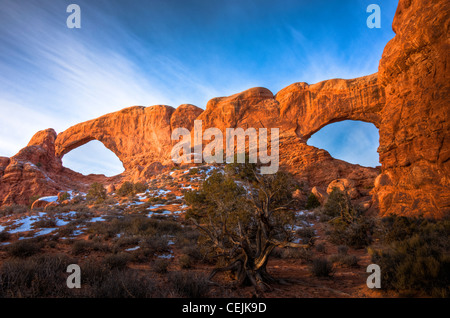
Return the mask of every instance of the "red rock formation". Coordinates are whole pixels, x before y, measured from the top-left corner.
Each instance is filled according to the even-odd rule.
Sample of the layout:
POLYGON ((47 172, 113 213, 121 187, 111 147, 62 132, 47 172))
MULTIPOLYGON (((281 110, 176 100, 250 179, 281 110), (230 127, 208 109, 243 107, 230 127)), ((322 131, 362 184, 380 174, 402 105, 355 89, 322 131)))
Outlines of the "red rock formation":
POLYGON ((94 175, 84 176, 62 166, 61 159, 55 155, 55 142, 57 135, 53 128, 37 132, 29 142, 28 146, 19 151, 19 153, 14 156, 6 160, 3 156, 0 161, 0 166, 4 173, 0 173, 0 204, 30 204, 30 198, 34 196, 42 196, 57 195, 59 191, 75 189, 86 191, 89 185, 95 181, 99 181, 104 183, 113 182, 118 178, 107 178, 102 175, 94 175))
POLYGON ((445 0, 434 1, 412 0, 400 0, 393 24, 396 35, 386 46, 379 66, 379 82, 386 95, 386 103, 382 111, 382 120, 379 127, 380 137, 379 150, 383 173, 377 183, 376 196, 382 214, 394 213, 407 215, 416 214, 439 217, 450 213, 450 107, 449 99, 450 93, 450 59, 449 28, 450 2, 445 0))
POLYGON ((313 134, 325 126, 332 123, 344 120, 358 120, 372 123, 378 128, 381 122, 381 111, 385 104, 384 97, 384 92, 378 85, 377 74, 367 76, 349 80, 339 79, 335 79, 324 81, 311 85, 304 83, 295 83, 283 89, 277 93, 276 98, 280 105, 280 118, 284 121, 289 121, 296 126, 296 132, 301 139, 306 140, 313 134))
POLYGON ((150 107, 135 106, 127 108, 120 111, 105 115, 99 118, 78 124, 59 134, 56 141, 56 156, 61 157, 68 152, 86 143, 95 139, 100 141, 120 159, 126 170, 135 169, 141 169, 150 163, 159 161, 168 162, 167 149, 171 148, 170 136, 171 130, 170 122, 171 116, 175 110, 173 107, 160 105, 150 107))
MULTIPOLYGON (((28 195, 85 185, 95 177, 84 177, 61 166, 61 159, 64 154, 94 139, 98 140, 117 155, 126 171, 115 179, 143 180, 171 164, 170 151, 174 143, 170 137, 173 129, 183 127, 192 130, 194 119, 202 120, 202 128, 217 127, 225 134, 225 128, 280 128, 280 164, 289 170, 309 189, 322 194, 335 179, 346 179, 355 190, 353 197, 367 196, 371 190, 381 214, 423 215, 441 217, 450 213, 450 187, 449 110, 450 82, 448 77, 449 47, 448 37, 450 6, 449 1, 400 0, 393 26, 396 36, 386 47, 381 60, 378 73, 350 80, 334 79, 315 84, 295 83, 283 89, 274 96, 267 88, 255 88, 227 97, 215 98, 209 101, 204 111, 194 105, 182 105, 176 109, 169 106, 131 107, 74 126, 56 136, 52 129, 37 133, 27 147, 10 159, 0 157, 0 199, 4 203, 18 202, 28 195), (379 129, 380 137, 379 149, 382 175, 378 169, 363 167, 332 158, 326 151, 306 145, 307 138, 326 125, 348 119, 373 123, 379 129)), ((108 183, 114 180, 97 176, 108 183)))

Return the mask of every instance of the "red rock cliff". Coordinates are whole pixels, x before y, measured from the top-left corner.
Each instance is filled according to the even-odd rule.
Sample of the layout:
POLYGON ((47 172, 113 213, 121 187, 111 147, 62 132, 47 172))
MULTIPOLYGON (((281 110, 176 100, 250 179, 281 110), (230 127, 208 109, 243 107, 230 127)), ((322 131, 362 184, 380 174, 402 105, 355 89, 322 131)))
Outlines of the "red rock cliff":
POLYGON ((209 101, 204 111, 194 105, 182 105, 176 109, 169 106, 132 107, 76 125, 57 135, 51 130, 37 133, 28 146, 12 158, 0 157, 0 203, 24 202, 32 194, 38 194, 72 186, 84 187, 94 176, 87 178, 61 166, 61 156, 94 139, 99 140, 121 160, 126 170, 123 174, 115 178, 102 180, 112 182, 123 179, 142 179, 170 164, 170 151, 173 143, 170 139, 172 130, 179 127, 192 129, 195 118, 203 121, 203 128, 216 127, 225 132, 225 128, 280 128, 280 164, 289 170, 310 189, 318 186, 315 191, 324 192, 333 180, 348 179, 345 183, 355 185, 357 194, 367 195, 372 186, 373 202, 382 214, 420 215, 441 217, 450 213, 450 187, 449 110, 450 82, 448 77, 449 53, 449 23, 450 3, 446 1, 400 0, 393 25, 396 36, 387 44, 380 63, 378 73, 354 79, 333 79, 310 85, 300 82, 284 88, 275 95, 266 88, 253 88, 231 96, 215 98, 209 101), (373 123, 379 129, 381 170, 363 167, 332 158, 326 151, 305 144, 311 135, 326 125, 348 119, 373 123), (26 165, 40 162, 39 173, 26 165))

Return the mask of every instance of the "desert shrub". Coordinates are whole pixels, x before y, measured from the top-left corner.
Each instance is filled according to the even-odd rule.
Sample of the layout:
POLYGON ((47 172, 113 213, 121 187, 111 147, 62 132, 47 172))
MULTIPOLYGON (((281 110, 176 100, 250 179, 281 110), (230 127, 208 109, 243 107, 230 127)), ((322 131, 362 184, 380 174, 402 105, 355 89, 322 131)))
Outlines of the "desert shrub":
POLYGON ((131 251, 129 251, 130 255, 130 259, 132 262, 141 263, 146 263, 154 256, 154 252, 151 250, 147 248, 145 248, 139 247, 138 249, 131 251))
POLYGON ((143 193, 148 190, 148 185, 144 183, 140 182, 138 182, 133 185, 134 194, 135 193, 143 193))
POLYGON ((322 243, 318 244, 315 247, 316 251, 322 253, 324 253, 326 250, 325 245, 322 243))
POLYGON ((299 249, 295 248, 288 248, 290 247, 286 248, 281 251, 281 258, 284 259, 295 259, 300 258, 301 254, 301 252, 299 249))
POLYGON ((330 255, 330 260, 332 263, 336 263, 340 264, 344 266, 351 267, 357 267, 358 265, 358 259, 356 256, 352 255, 339 254, 335 254, 331 256, 330 255))
POLYGON ((329 236, 331 242, 337 244, 343 244, 354 248, 359 249, 366 247, 371 244, 373 239, 372 237, 374 230, 374 224, 373 220, 367 217, 360 215, 350 223, 346 223, 339 219, 336 219, 331 222, 332 226, 329 236))
POLYGON ((156 287, 156 283, 148 277, 142 277, 135 272, 130 270, 124 271, 113 271, 112 275, 108 276, 106 280, 103 281, 101 285, 96 288, 94 297, 109 298, 140 298, 161 297, 161 292, 156 287))
POLYGON ((0 231, 0 242, 8 241, 10 239, 11 235, 10 233, 6 231, 2 231, 1 233, 0 231))
POLYGON ((310 193, 308 196, 305 208, 308 210, 311 210, 316 208, 320 206, 321 205, 319 200, 318 199, 313 193, 310 193))
POLYGON ((165 219, 158 220, 156 224, 156 227, 158 231, 158 233, 172 234, 176 234, 178 232, 182 230, 182 228, 180 224, 176 221, 169 220, 164 218, 165 219))
POLYGON ((163 274, 167 273, 170 263, 167 259, 157 258, 152 264, 152 269, 157 273, 163 274))
POLYGON ((312 227, 308 226, 303 226, 303 227, 297 230, 296 233, 302 240, 304 244, 314 245, 316 237, 316 235, 315 231, 312 227))
POLYGON ((110 254, 105 256, 103 260, 103 262, 108 269, 113 270, 117 269, 118 270, 122 270, 126 268, 129 261, 130 261, 130 257, 128 254, 124 253, 120 253, 116 254, 110 254))
POLYGON ((334 273, 332 261, 331 263, 327 258, 316 258, 312 260, 311 269, 311 271, 315 277, 329 277, 334 273))
POLYGON ((199 235, 198 231, 190 227, 184 227, 183 229, 175 234, 178 246, 182 248, 186 246, 190 246, 191 247, 196 248, 197 243, 198 241, 199 235))
POLYGON ((71 196, 68 192, 63 192, 65 193, 62 193, 59 197, 58 201, 61 202, 66 201, 64 200, 69 200, 71 196))
POLYGON ((37 221, 33 224, 33 227, 37 229, 40 228, 52 228, 56 227, 56 221, 53 219, 45 218, 43 218, 37 221))
POLYGON ((9 245, 7 249, 7 253, 11 256, 13 257, 24 258, 29 257, 38 253, 41 251, 41 244, 38 243, 28 239, 24 239, 26 240, 20 240, 9 245))
POLYGON ((178 222, 167 219, 150 218, 140 215, 134 215, 132 216, 127 216, 120 218, 114 218, 110 221, 101 222, 97 222, 89 224, 88 232, 94 235, 103 237, 106 239, 114 238, 119 234, 123 234, 129 237, 129 236, 148 238, 153 237, 156 235, 174 235, 181 231, 182 227, 178 222))
POLYGON ((96 203, 100 203, 104 201, 106 199, 107 193, 106 195, 106 190, 103 184, 96 182, 92 184, 91 185, 86 196, 86 199, 91 201, 95 201, 96 203))
POLYGON ((13 205, 4 206, 0 207, 0 216, 6 216, 14 214, 21 214, 25 213, 29 211, 29 209, 28 207, 24 205, 12 204, 13 205))
POLYGON ((117 192, 118 195, 121 196, 132 196, 134 192, 134 188, 133 183, 129 181, 125 181, 120 187, 117 192))
POLYGON ((6 260, 0 268, 0 297, 22 298, 37 297, 67 297, 71 295, 72 291, 66 285, 67 274, 66 269, 69 264, 76 262, 65 255, 58 254, 56 255, 44 255, 34 256, 24 259, 14 259, 6 260))
POLYGON ((370 250, 373 262, 381 267, 382 288, 389 290, 395 290, 412 294, 424 293, 436 297, 450 297, 450 256, 448 252, 450 248, 450 220, 434 221, 421 218, 409 219, 402 217, 392 217, 388 222, 386 236, 387 246, 379 250, 370 250))
POLYGON ((207 296, 209 289, 208 281, 206 277, 200 274, 189 272, 173 272, 168 276, 169 282, 173 290, 177 295, 181 297, 192 298, 202 298, 207 296))
POLYGON ((329 196, 323 207, 323 213, 328 216, 332 218, 338 217, 346 221, 350 221, 357 212, 355 208, 352 204, 350 198, 346 192, 342 191, 335 187, 329 195, 329 196))
POLYGON ((191 257, 190 256, 186 254, 182 254, 179 258, 178 260, 179 264, 182 269, 188 269, 192 267, 193 263, 193 261, 191 257))
POLYGON ((416 233, 425 229, 429 225, 433 226, 434 222, 428 220, 422 217, 415 218, 400 216, 391 215, 382 219, 381 231, 383 232, 383 242, 387 244, 398 241, 401 241, 412 237, 416 233))
POLYGON ((144 239, 140 244, 141 247, 144 248, 151 250, 154 253, 160 253, 165 252, 169 250, 168 239, 167 237, 160 235, 154 235, 154 236, 144 239))
POLYGON ((375 226, 374 220, 365 216, 356 209, 351 202, 347 193, 339 190, 338 188, 334 188, 323 208, 323 214, 332 219, 328 221, 331 226, 331 230, 328 233, 331 243, 347 245, 356 248, 363 248, 371 244, 375 226))
POLYGON ((135 246, 139 244, 140 238, 136 236, 125 236, 118 238, 115 242, 115 246, 120 249, 126 247, 135 246))
POLYGON ((60 207, 61 211, 61 212, 65 212, 76 211, 77 213, 76 218, 83 218, 88 217, 88 216, 91 212, 91 210, 87 204, 88 203, 81 201, 70 203, 68 204, 60 207))
POLYGON ((337 247, 337 251, 339 255, 347 255, 348 253, 349 247, 345 245, 341 245, 337 247))
POLYGON ((285 259, 300 259, 306 262, 310 261, 312 257, 312 252, 310 249, 298 248, 285 248, 280 250, 280 258, 285 259))
POLYGON ((88 261, 81 265, 82 279, 81 297, 102 298, 138 298, 161 297, 161 294, 156 287, 156 283, 149 277, 140 275, 135 271, 130 269, 118 270, 110 270, 101 263, 93 261, 88 261))
POLYGON ((58 230, 59 237, 67 237, 71 235, 73 235, 72 234, 76 228, 76 224, 73 222, 70 223, 63 227, 60 227, 58 230))
POLYGON ((112 219, 111 221, 99 222, 90 223, 89 225, 88 232, 96 236, 100 236, 106 239, 116 237, 117 234, 124 232, 127 227, 129 223, 124 220, 120 219, 112 219))
POLYGON ((107 245, 97 242, 81 240, 74 242, 72 246, 72 253, 75 255, 83 254, 84 253, 88 253, 92 251, 100 251, 105 252, 109 251, 109 247, 107 245))
MULTIPOLYGON (((118 203, 117 199, 113 198, 115 197, 109 196, 104 200, 103 204, 106 205, 113 205, 118 203)), ((110 206, 109 208, 111 208, 110 206)))
POLYGON ((199 171, 199 169, 197 168, 191 168, 189 171, 189 175, 194 175, 198 173, 199 171))
POLYGON ((193 245, 188 245, 183 247, 182 250, 183 254, 185 254, 187 255, 194 260, 201 260, 203 257, 203 253, 202 253, 200 248, 196 245, 192 244, 193 245))
POLYGON ((140 182, 134 183, 129 181, 125 181, 118 190, 117 193, 120 196, 126 196, 130 197, 138 193, 143 193, 148 189, 148 185, 144 183, 140 182))

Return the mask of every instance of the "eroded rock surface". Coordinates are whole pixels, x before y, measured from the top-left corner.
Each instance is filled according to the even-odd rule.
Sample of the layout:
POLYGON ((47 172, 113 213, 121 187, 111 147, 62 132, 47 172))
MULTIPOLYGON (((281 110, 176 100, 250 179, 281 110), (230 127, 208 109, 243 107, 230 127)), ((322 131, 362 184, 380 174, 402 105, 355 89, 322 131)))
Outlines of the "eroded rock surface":
POLYGON ((434 1, 400 0, 393 25, 396 36, 387 44, 380 63, 378 73, 354 79, 333 79, 310 85, 300 82, 288 86, 275 95, 266 88, 256 87, 231 96, 214 98, 208 102, 205 110, 188 104, 175 108, 163 105, 147 107, 135 106, 76 125, 57 135, 52 129, 36 133, 27 147, 11 158, 0 157, 0 204, 23 203, 32 195, 45 194, 74 187, 81 189, 95 179, 109 184, 125 180, 145 180, 154 174, 172 166, 170 151, 175 142, 171 140, 171 132, 177 128, 193 129, 194 120, 202 120, 202 130, 215 126, 225 135, 226 128, 280 128, 280 165, 294 174, 307 190, 325 194, 330 185, 344 179, 351 185, 353 196, 383 214, 420 215, 441 217, 450 213, 450 183, 449 98, 450 94, 449 65, 449 25, 450 3, 444 0, 434 1), (380 137, 379 149, 381 169, 363 167, 332 158, 326 151, 305 144, 309 137, 327 124, 344 120, 359 120, 372 123, 379 129, 380 137), (61 158, 70 151, 94 139, 99 140, 122 161, 126 172, 114 178, 93 175, 85 177, 61 166, 61 158), (373 195, 372 204, 365 199, 373 195))

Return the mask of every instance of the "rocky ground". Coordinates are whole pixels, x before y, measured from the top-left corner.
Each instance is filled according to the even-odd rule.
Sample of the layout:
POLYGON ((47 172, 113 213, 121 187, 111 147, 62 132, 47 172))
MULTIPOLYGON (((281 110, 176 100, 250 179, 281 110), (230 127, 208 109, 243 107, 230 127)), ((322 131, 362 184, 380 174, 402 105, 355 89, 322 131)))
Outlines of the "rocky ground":
MULTIPOLYGON (((130 197, 120 197, 113 191, 102 204, 87 204, 85 193, 70 192, 62 202, 58 196, 41 198, 33 204, 33 209, 18 209, 11 214, 4 211, 0 219, 0 262, 4 264, 16 259, 26 259, 32 254, 58 255, 65 254, 79 265, 94 259, 98 264, 125 267, 153 280, 162 286, 170 286, 171 272, 198 275, 204 279, 215 265, 205 261, 198 255, 197 236, 190 223, 184 218, 187 207, 183 195, 184 191, 197 188, 202 180, 221 167, 203 166, 198 168, 178 169, 158 175, 149 182, 148 190, 130 197), (158 227, 158 231, 149 233, 148 224, 158 227), (22 242, 30 242, 35 245, 36 251, 22 242)), ((298 209, 296 221, 290 230, 298 232, 298 241, 306 240, 298 229, 307 229, 306 233, 314 233, 315 244, 305 252, 297 249, 276 250, 268 265, 269 272, 275 277, 282 279, 285 283, 273 286, 273 290, 266 293, 265 297, 290 297, 380 297, 395 296, 369 289, 366 285, 367 274, 366 269, 371 261, 366 249, 344 249, 328 242, 326 232, 326 224, 321 222, 315 212, 298 209), (333 270, 329 277, 318 277, 311 271, 312 259, 325 258, 333 261, 333 270)), ((217 285, 207 286, 206 297, 253 297, 254 291, 252 287, 234 288, 229 274, 219 274, 214 279, 217 285)), ((180 297, 180 291, 167 290, 163 297, 180 297)))

